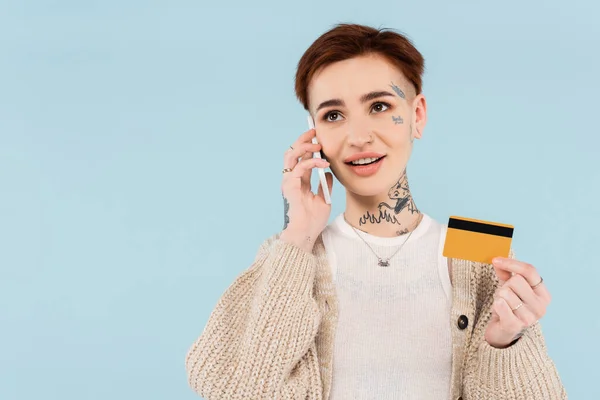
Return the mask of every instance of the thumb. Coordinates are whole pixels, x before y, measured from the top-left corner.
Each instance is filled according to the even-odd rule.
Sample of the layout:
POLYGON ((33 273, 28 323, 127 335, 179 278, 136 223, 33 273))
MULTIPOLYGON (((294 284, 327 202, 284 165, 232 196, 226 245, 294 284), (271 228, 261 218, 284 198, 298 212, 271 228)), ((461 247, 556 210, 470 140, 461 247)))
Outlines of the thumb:
POLYGON ((493 267, 496 275, 499 281, 500 285, 504 284, 505 282, 509 280, 512 276, 510 272, 500 268, 495 265, 492 264, 493 267))

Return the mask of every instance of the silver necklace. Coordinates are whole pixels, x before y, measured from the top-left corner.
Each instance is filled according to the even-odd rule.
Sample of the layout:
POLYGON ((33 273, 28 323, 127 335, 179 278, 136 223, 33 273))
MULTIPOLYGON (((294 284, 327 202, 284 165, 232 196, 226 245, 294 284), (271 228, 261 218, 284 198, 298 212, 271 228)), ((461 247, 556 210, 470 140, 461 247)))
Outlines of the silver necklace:
MULTIPOLYGON (((384 259, 379 256, 362 236, 358 233, 357 229, 353 226, 347 221, 344 212, 344 218, 351 227, 355 232, 360 239, 366 244, 375 255, 378 259, 378 265, 382 267, 389 267, 389 261, 404 245, 409 239, 412 234, 416 228, 411 231, 406 239, 394 253, 389 257, 384 259)), ((423 216, 422 213, 420 218, 418 223, 417 221, 417 227, 423 216)))

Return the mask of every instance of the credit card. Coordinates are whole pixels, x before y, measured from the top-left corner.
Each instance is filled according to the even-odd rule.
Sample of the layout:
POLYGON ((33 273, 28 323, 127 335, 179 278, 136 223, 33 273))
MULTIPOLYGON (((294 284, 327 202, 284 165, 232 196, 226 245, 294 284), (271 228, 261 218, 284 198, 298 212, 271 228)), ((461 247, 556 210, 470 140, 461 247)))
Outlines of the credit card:
POLYGON ((457 216, 450 216, 444 245, 443 256, 450 258, 462 259, 471 261, 491 264, 494 257, 508 257, 510 251, 514 229, 513 225, 496 222, 475 219, 457 216))

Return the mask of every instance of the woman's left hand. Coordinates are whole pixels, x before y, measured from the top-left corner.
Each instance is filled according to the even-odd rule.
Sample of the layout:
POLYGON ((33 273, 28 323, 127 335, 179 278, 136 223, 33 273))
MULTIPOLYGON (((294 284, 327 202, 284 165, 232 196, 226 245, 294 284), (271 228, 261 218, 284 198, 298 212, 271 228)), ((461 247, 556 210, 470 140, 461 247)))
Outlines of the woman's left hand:
POLYGON ((485 340, 492 346, 498 348, 505 348, 521 336, 527 328, 533 325, 544 316, 551 300, 551 296, 535 267, 530 264, 509 258, 495 257, 492 264, 498 277, 500 284, 494 295, 494 302, 492 308, 492 317, 488 324, 485 334, 485 340))

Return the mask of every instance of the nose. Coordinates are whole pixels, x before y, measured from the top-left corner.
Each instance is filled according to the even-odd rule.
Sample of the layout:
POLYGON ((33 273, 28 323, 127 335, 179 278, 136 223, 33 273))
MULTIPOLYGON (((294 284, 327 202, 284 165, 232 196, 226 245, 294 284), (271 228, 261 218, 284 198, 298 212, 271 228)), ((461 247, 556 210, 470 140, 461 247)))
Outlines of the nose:
POLYGON ((373 136, 370 130, 366 121, 356 120, 349 124, 347 138, 348 144, 358 147, 361 147, 368 143, 372 141, 373 136))

